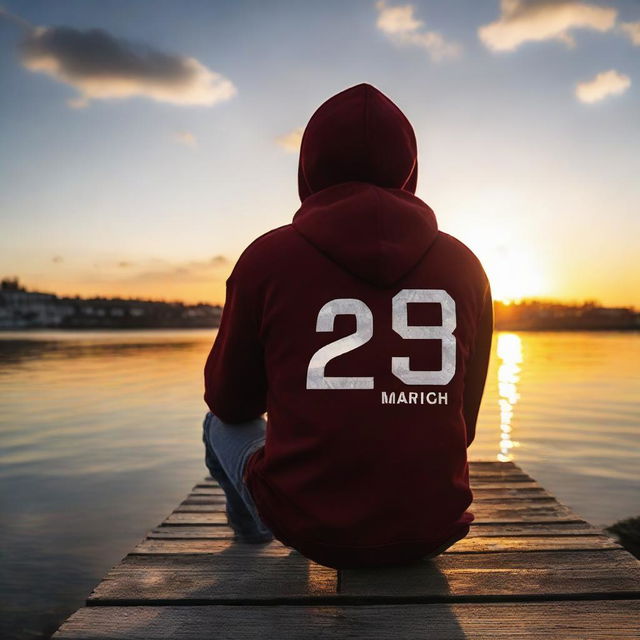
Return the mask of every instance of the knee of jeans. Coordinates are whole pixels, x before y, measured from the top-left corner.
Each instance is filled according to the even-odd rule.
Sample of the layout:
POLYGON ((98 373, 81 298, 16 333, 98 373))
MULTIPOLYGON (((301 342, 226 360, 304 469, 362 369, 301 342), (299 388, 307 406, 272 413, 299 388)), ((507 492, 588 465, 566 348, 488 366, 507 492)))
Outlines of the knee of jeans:
POLYGON ((211 424, 214 419, 219 420, 212 411, 207 411, 203 420, 202 426, 203 428, 203 432, 206 433, 211 424))
POLYGON ((207 430, 210 412, 207 412, 207 413, 204 418, 202 424, 202 438, 204 442, 206 442, 207 430))

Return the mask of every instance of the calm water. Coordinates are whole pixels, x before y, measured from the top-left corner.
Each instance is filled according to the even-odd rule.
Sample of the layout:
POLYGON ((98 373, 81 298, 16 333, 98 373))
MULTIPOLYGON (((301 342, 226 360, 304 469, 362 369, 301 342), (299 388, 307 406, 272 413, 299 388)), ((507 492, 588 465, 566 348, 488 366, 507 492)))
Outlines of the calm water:
MULTIPOLYGON (((173 508, 204 471, 200 430, 205 407, 202 398, 202 368, 215 331, 141 332, 0 334, 0 469, 2 516, 0 527, 2 558, 0 593, 4 608, 2 638, 46 637, 77 606, 104 573, 173 508)), ((513 459, 589 521, 602 525, 640 513, 640 436, 639 387, 640 333, 502 333, 497 335, 476 440, 470 452, 474 458, 513 459)))

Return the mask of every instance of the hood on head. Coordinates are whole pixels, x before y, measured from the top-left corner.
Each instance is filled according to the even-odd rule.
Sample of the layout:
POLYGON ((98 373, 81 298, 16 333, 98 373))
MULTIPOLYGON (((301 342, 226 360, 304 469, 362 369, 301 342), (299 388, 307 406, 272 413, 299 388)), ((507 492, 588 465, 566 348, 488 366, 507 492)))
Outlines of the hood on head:
POLYGON ((346 271, 376 286, 389 287, 406 275, 421 259, 432 245, 438 233, 437 221, 430 207, 414 195, 417 178, 417 145, 411 124, 395 104, 375 88, 367 84, 360 84, 329 98, 312 116, 305 130, 301 146, 298 177, 299 191, 302 205, 293 217, 292 226, 318 250, 346 271))
POLYGON ((414 194, 417 181, 417 147, 413 128, 401 110, 381 92, 369 84, 363 83, 347 89, 335 95, 322 104, 314 113, 306 126, 301 143, 298 172, 298 188, 302 202, 311 194, 336 184, 351 181, 367 182, 381 187, 402 189, 414 194))

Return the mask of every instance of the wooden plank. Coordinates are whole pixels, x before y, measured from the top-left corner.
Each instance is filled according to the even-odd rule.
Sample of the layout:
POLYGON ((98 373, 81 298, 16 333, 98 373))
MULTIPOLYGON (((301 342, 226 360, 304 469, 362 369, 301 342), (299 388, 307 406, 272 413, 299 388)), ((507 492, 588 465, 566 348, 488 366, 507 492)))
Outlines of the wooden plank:
MULTIPOLYGON (((473 490, 479 489, 488 485, 497 488, 502 488, 516 484, 518 486, 528 487, 543 488, 531 476, 521 473, 508 473, 504 474, 497 472, 492 473, 470 474, 470 483, 473 490)), ((204 494, 213 493, 224 495, 222 488, 217 483, 209 482, 200 482, 195 485, 190 492, 204 494)))
POLYGON ((640 563, 624 550, 600 550, 596 551, 566 551, 546 552, 443 554, 432 560, 424 560, 409 566, 388 568, 385 572, 373 569, 342 570, 340 591, 342 596, 383 598, 458 599, 462 598, 485 600, 504 598, 515 599, 559 599, 563 597, 614 597, 619 596, 640 597, 640 563))
POLYGON ((470 483, 472 487, 485 483, 499 483, 503 484, 522 483, 520 482, 529 483, 533 482, 533 479, 529 476, 525 474, 487 474, 477 475, 470 474, 470 483))
POLYGON ((480 601, 527 599, 640 598, 640 564, 628 553, 620 550, 445 554, 407 566, 341 571, 340 592, 336 590, 337 572, 308 561, 298 553, 281 545, 237 545, 220 542, 224 549, 214 554, 130 555, 111 571, 89 597, 89 604, 117 604, 236 603, 302 603, 317 599, 321 603, 344 600, 344 604, 369 601, 392 602, 480 601))
MULTIPOLYGON (((499 517, 506 512, 513 514, 523 514, 523 516, 533 516, 541 514, 549 515, 554 514, 567 514, 570 510, 553 499, 547 500, 513 499, 499 501, 491 500, 474 502, 468 509, 479 518, 494 516, 499 517)), ((173 513, 216 513, 225 511, 225 503, 221 502, 186 501, 179 504, 173 513)))
MULTIPOLYGON (((568 507, 560 504, 553 498, 533 498, 525 496, 519 498, 489 498, 472 502, 469 510, 480 517, 485 515, 496 514, 504 510, 516 512, 543 512, 547 513, 558 512, 564 513, 569 511, 568 507)), ((185 500, 176 507, 174 513, 189 512, 225 512, 226 503, 220 499, 205 499, 185 500)))
MULTIPOLYGON (((479 483, 494 482, 505 482, 509 483, 518 482, 535 482, 533 478, 527 474, 519 470, 512 470, 488 469, 477 471, 471 470, 469 476, 472 485, 475 482, 479 483)), ((219 486, 214 480, 204 480, 194 486, 194 489, 207 489, 213 486, 219 486)))
MULTIPOLYGON (((533 536, 481 537, 466 537, 448 549, 444 553, 475 553, 498 552, 542 551, 588 550, 605 549, 621 549, 619 545, 609 537, 603 536, 533 536)), ((207 540, 197 539, 167 539, 147 538, 137 545, 131 553, 136 554, 204 554, 219 553, 219 548, 222 543, 212 539, 207 540)), ((270 544, 279 545, 279 541, 275 541, 270 544)))
MULTIPOLYGON (((585 522, 562 522, 558 523, 529 523, 507 524, 497 523, 477 526, 473 522, 467 537, 542 537, 587 536, 602 535, 602 531, 585 522)), ((206 526, 183 524, 178 526, 170 525, 163 525, 150 531, 147 537, 151 539, 227 539, 233 536, 232 530, 225 526, 206 526)))
POLYGON ((472 490, 475 501, 487 499, 502 498, 506 499, 511 498, 552 499, 556 499, 555 497, 540 486, 529 486, 531 483, 515 483, 509 486, 501 485, 497 486, 487 485, 473 486, 472 490))
POLYGON ((494 537, 517 536, 564 536, 587 535, 602 535, 603 532, 584 521, 548 522, 539 523, 531 522, 503 523, 483 523, 476 520, 471 523, 470 531, 467 537, 494 537))
MULTIPOLYGON (((474 514, 478 523, 497 522, 517 522, 580 521, 579 517, 567 508, 556 502, 536 501, 519 501, 507 504, 479 503, 474 503, 470 509, 474 514)), ((170 524, 226 524, 226 518, 223 505, 191 504, 187 505, 181 504, 164 522, 170 524)))
MULTIPOLYGON (((585 522, 562 522, 558 523, 529 523, 507 524, 499 523, 477 526, 473 522, 467 537, 542 537, 587 536, 602 535, 602 531, 585 522)), ((178 526, 168 525, 163 525, 152 530, 148 535, 148 539, 223 539, 233 537, 233 532, 229 527, 221 526, 204 526, 183 524, 178 526)))
MULTIPOLYGON (((475 502, 481 501, 498 500, 532 499, 549 500, 555 500, 555 498, 541 487, 528 487, 520 488, 519 484, 514 484, 511 488, 507 487, 493 488, 477 487, 473 490, 475 502)), ((225 496, 221 491, 211 492, 207 490, 200 490, 197 492, 192 492, 188 494, 185 500, 190 502, 206 504, 208 500, 216 504, 227 502, 225 496)))
POLYGON ((226 498, 223 496, 205 496, 199 495, 189 494, 185 500, 180 504, 185 505, 194 505, 198 504, 205 505, 221 505, 223 508, 226 504, 226 498))
POLYGON ((520 468, 512 461, 504 461, 479 459, 479 460, 471 459, 468 461, 470 468, 481 468, 494 467, 503 469, 514 468, 520 468))
POLYGON ((193 487, 189 495, 212 495, 225 496, 224 492, 221 488, 217 487, 213 488, 205 487, 200 487, 197 485, 193 487))
POLYGON ((540 503, 552 503, 559 504, 554 497, 541 494, 537 495, 532 495, 524 494, 519 496, 517 495, 492 495, 490 494, 484 495, 476 493, 474 496, 473 502, 469 509, 473 512, 474 507, 480 503, 503 504, 515 504, 524 502, 537 501, 540 503))
MULTIPOLYGON (((474 494, 502 496, 539 495, 554 497, 536 482, 518 482, 507 486, 503 484, 494 484, 490 483, 477 485, 472 488, 474 494)), ((221 488, 209 489, 199 489, 195 486, 188 495, 189 498, 205 498, 209 497, 218 498, 225 498, 224 492, 221 488)))
MULTIPOLYGON (((468 460, 470 471, 479 471, 477 472, 497 470, 501 472, 510 472, 508 471, 522 473, 522 469, 512 461, 482 460, 468 460)), ((205 476, 203 479, 204 482, 209 482, 213 483, 218 482, 211 476, 205 476)))
MULTIPOLYGON (((471 526, 479 526, 501 524, 544 523, 563 523, 578 524, 584 522, 567 511, 563 512, 559 510, 546 513, 540 510, 536 512, 505 509, 499 509, 484 516, 475 511, 475 519, 471 526)), ((226 516, 224 512, 176 512, 168 516, 161 525, 183 526, 187 525, 206 526, 227 526, 226 516)))
POLYGON ((163 524, 170 524, 175 526, 186 525, 227 526, 226 516, 224 512, 219 512, 217 513, 171 513, 163 522, 163 524))
POLYGON ((572 640, 616 640, 639 637, 640 600, 608 601, 453 604, 317 607, 302 606, 254 607, 247 606, 113 607, 84 607, 69 618, 54 636, 54 640, 93 640, 109 638, 113 640, 200 640, 205 637, 232 638, 239 640, 263 640, 267 638, 312 638, 316 640, 334 640, 338 638, 366 638, 372 640, 399 638, 406 640, 461 640, 465 638, 480 640, 508 639, 537 640, 561 639, 572 640))
POLYGON ((534 481, 528 482, 509 483, 501 482, 493 482, 471 483, 471 488, 473 493, 491 490, 516 491, 520 491, 528 489, 538 489, 543 490, 543 486, 534 481))
POLYGON ((210 526, 194 526, 190 525, 178 526, 164 525, 151 530, 147 535, 147 539, 187 539, 192 540, 227 539, 233 537, 233 532, 229 527, 219 526, 212 527, 210 526))
POLYGON ((113 568, 91 594, 87 602, 91 604, 120 603, 142 603, 149 601, 167 604, 183 602, 266 601, 278 599, 303 601, 323 596, 336 595, 337 574, 335 570, 313 563, 297 552, 282 545, 241 545, 230 542, 220 542, 215 554, 201 555, 141 556, 129 555, 120 564, 113 568))
POLYGON ((476 477, 481 478, 487 476, 499 475, 504 477, 524 475, 529 475, 521 469, 517 467, 511 468, 494 467, 486 468, 475 468, 471 467, 469 471, 469 477, 476 477))

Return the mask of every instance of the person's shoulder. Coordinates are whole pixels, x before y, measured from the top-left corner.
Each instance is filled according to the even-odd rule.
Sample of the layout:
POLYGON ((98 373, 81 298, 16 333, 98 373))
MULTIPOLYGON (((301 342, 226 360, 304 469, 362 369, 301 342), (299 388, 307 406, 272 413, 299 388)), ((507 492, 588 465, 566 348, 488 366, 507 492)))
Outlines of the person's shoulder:
POLYGON ((229 278, 236 277, 240 274, 247 271, 253 271, 264 267, 270 256, 274 251, 278 251, 283 249, 289 237, 294 234, 292 225, 289 223, 270 230, 258 236, 246 246, 239 256, 229 278))
POLYGON ((473 251, 464 243, 454 236, 440 230, 438 233, 439 237, 439 242, 450 252, 455 254, 461 258, 465 258, 481 267, 483 267, 479 259, 473 251))
POLYGON ((443 231, 439 231, 439 242, 451 257, 460 263, 466 264, 468 268, 473 269, 481 275, 482 279, 488 282, 488 278, 480 260, 474 252, 464 243, 454 236, 443 231))

